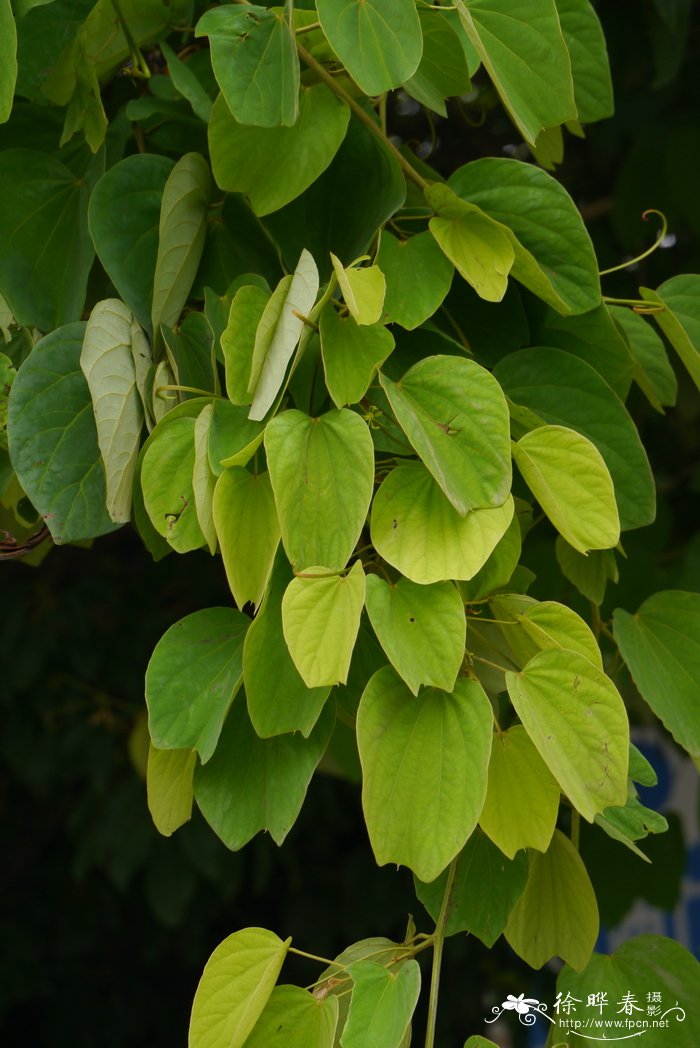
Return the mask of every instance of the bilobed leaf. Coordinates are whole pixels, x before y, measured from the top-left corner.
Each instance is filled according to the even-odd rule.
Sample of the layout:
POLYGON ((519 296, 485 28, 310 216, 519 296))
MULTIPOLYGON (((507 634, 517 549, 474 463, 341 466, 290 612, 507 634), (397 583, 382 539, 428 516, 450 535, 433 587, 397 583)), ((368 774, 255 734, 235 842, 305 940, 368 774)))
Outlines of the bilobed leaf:
POLYGON ((191 819, 193 799, 193 787, 192 783, 197 753, 192 749, 158 750, 151 744, 149 748, 147 767, 147 787, 148 807, 156 829, 164 836, 168 836, 191 819))
POLYGON ((680 745, 697 761, 700 757, 700 730, 697 717, 697 692, 700 675, 700 594, 681 591, 663 591, 648 598, 633 616, 621 608, 615 610, 613 621, 615 638, 621 653, 642 696, 680 745))
MULTIPOLYGON (((524 851, 519 852, 513 860, 509 859, 477 827, 457 858, 453 886, 448 905, 445 929, 447 936, 465 932, 475 935, 490 948, 503 931, 513 907, 525 888, 528 874, 528 857, 524 851)), ((429 884, 414 880, 417 896, 437 923, 446 887, 447 871, 443 871, 441 875, 429 884)))
POLYGON ((0 0, 0 124, 8 120, 12 108, 17 72, 17 36, 14 17, 10 0, 0 0))
POLYGON ((286 10, 270 10, 264 7, 246 4, 240 6, 226 5, 207 11, 197 23, 195 36, 209 36, 213 70, 229 109, 240 124, 270 127, 294 125, 298 117, 299 65, 293 33, 286 10))
POLYGON ((373 544, 382 557, 415 583, 426 584, 451 579, 470 579, 483 567, 494 548, 506 531, 513 517, 513 501, 509 496, 502 506, 492 509, 474 510, 462 516, 455 510, 422 463, 406 462, 395 468, 383 482, 373 501, 371 520, 371 535, 373 544))
POLYGON ((401 577, 396 584, 387 583, 377 575, 368 575, 366 585, 366 604, 372 626, 391 663, 415 696, 421 685, 432 685, 447 691, 452 691, 464 658, 466 623, 463 602, 456 588, 449 582, 435 583, 429 586, 419 585, 401 577))
POLYGON ((248 601, 257 607, 261 602, 269 578, 280 537, 279 523, 268 472, 253 474, 241 466, 224 470, 218 479, 214 493, 213 508, 214 521, 228 581, 236 604, 241 609, 248 601))
POLYGON ((356 641, 365 594, 365 578, 361 561, 357 560, 346 576, 329 575, 327 568, 310 566, 303 577, 295 577, 286 589, 282 602, 282 621, 284 637, 294 664, 307 687, 313 688, 346 683, 353 649, 356 641))
POLYGON ((90 393, 79 364, 85 325, 79 322, 59 328, 39 341, 18 371, 12 385, 8 406, 8 443, 12 463, 24 491, 49 529, 56 544, 96 537, 116 529, 106 510, 105 475, 99 449, 90 393))
POLYGON ((391 666, 375 672, 364 691, 357 714, 358 744, 363 771, 363 808, 372 847, 378 864, 394 863, 409 866, 422 881, 433 881, 459 852, 474 829, 483 806, 486 784, 486 774, 491 746, 493 713, 485 693, 475 681, 460 678, 452 693, 425 688, 415 698, 391 666))
POLYGON ((508 408, 501 388, 488 371, 473 361, 449 356, 434 356, 418 361, 396 384, 382 374, 380 380, 399 423, 423 462, 458 513, 464 516, 469 510, 501 507, 509 494, 512 479, 511 468, 508 408))
POLYGON ((479 821, 481 828, 506 856, 512 859, 520 849, 531 848, 544 852, 549 846, 556 824, 559 806, 560 789, 522 725, 515 725, 506 731, 495 734, 490 758, 486 799, 479 821))
POLYGON ((363 1048, 370 1044, 382 1045, 382 1048, 401 1048, 420 994, 421 980, 420 968, 416 959, 408 959, 394 973, 381 964, 370 960, 360 960, 349 966, 348 971, 352 978, 353 984, 349 1011, 340 1042, 343 1048, 363 1048))
POLYGON ((226 720, 216 752, 208 763, 197 768, 194 781, 195 800, 208 823, 229 849, 238 851, 260 831, 267 830, 277 845, 281 845, 298 817, 313 773, 327 746, 335 720, 334 704, 326 706, 308 738, 290 732, 267 739, 259 739, 251 725, 242 695, 234 704, 226 720))
POLYGON ((211 468, 209 460, 209 442, 211 421, 213 410, 212 404, 208 404, 204 407, 195 421, 194 436, 194 459, 192 483, 197 521, 211 553, 215 554, 217 546, 217 534, 215 526, 213 505, 216 477, 211 468))
MULTIPOLYGON (((461 198, 476 206, 511 233, 509 239, 516 255, 510 274, 561 314, 580 314, 593 309, 600 304, 601 296, 597 262, 593 246, 580 214, 569 194, 560 183, 537 166, 508 158, 485 158, 461 166, 450 178, 447 185, 461 198)), ((516 0, 522 7, 530 8, 530 0, 516 0)))
POLYGON ((360 326, 352 316, 341 317, 332 303, 327 303, 320 315, 320 335, 323 364, 328 390, 337 407, 359 402, 366 392, 377 369, 391 353, 394 347, 394 336, 381 324, 360 326))
POLYGON ((353 266, 345 268, 337 256, 331 253, 333 267, 345 304, 358 325, 372 325, 378 322, 382 315, 386 286, 385 278, 378 266, 361 267, 353 266))
POLYGON ((529 0, 511 0, 505 8, 500 0, 457 0, 457 6, 463 26, 491 78, 504 106, 527 142, 533 146, 541 130, 576 119, 577 113, 574 98, 570 58, 563 37, 554 0, 538 0, 536 6, 529 0))
POLYGON ((398 87, 416 71, 422 55, 423 41, 420 21, 413 0, 318 0, 317 9, 322 29, 332 48, 357 84, 367 95, 376 95, 398 87))
POLYGON ((155 431, 155 438, 147 448, 141 463, 141 483, 145 508, 155 529, 177 552, 184 553, 204 545, 206 540, 198 521, 193 484, 195 460, 195 418, 178 418, 163 432, 155 431))
POLYGON ((226 191, 246 193, 255 215, 266 215, 279 209, 302 194, 326 170, 340 146, 347 130, 350 113, 348 106, 322 83, 301 89, 299 118, 293 127, 278 126, 266 128, 247 126, 237 122, 221 96, 215 101, 208 132, 213 171, 217 184, 226 191))
POLYGON ((226 371, 226 391, 229 398, 235 405, 250 405, 253 396, 248 390, 257 329, 270 296, 265 290, 255 285, 246 285, 238 290, 231 303, 227 325, 221 336, 221 345, 226 371))
POLYGON ((138 393, 132 346, 132 329, 133 317, 130 309, 116 298, 100 301, 93 309, 85 329, 80 361, 91 395, 100 451, 105 470, 106 488, 106 505, 110 518, 118 524, 130 520, 133 478, 144 419, 143 406, 138 393))
POLYGON ((158 251, 155 265, 152 313, 152 327, 155 334, 161 323, 171 327, 176 324, 191 289, 203 251, 206 232, 206 218, 211 187, 211 177, 208 165, 199 153, 187 153, 179 159, 170 173, 164 187, 160 213, 158 251))
POLYGON ((291 940, 282 941, 273 933, 263 928, 246 928, 231 935, 214 950, 205 967, 194 997, 189 1031, 188 1048, 241 1048, 260 1016, 273 990, 291 940))
POLYGON ((629 740, 629 728, 625 706, 613 682, 584 656, 576 652, 559 649, 547 649, 534 656, 520 673, 506 672, 506 683, 511 700, 526 730, 549 769, 575 808, 590 822, 609 805, 621 805, 626 802, 629 740))
POLYGON ((435 8, 418 7, 418 11, 423 37, 423 53, 416 72, 402 86, 409 95, 443 117, 448 116, 444 99, 465 94, 471 89, 471 82, 464 49, 456 33, 441 11, 435 8))
POLYGON ((669 360, 663 341, 649 321, 629 308, 609 305, 608 310, 625 337, 635 364, 634 379, 655 409, 662 413, 665 406, 672 406, 676 403, 677 393, 677 379, 669 360))
POLYGON ((333 1048, 338 1016, 338 998, 333 996, 319 998, 301 987, 290 985, 275 986, 262 1014, 245 1043, 245 1048, 333 1048))
POLYGON ((481 298, 491 302, 501 302, 508 286, 508 275, 513 267, 515 252, 507 231, 478 208, 460 199, 449 186, 436 182, 425 191, 426 199, 437 215, 429 221, 430 231, 445 255, 453 264, 461 275, 474 289, 481 298))
POLYGON ((660 286, 656 292, 645 288, 639 288, 642 298, 651 303, 665 308, 653 314, 655 321, 666 336, 677 353, 698 389, 700 389, 700 275, 691 274, 673 277, 660 286))
POLYGON ((409 330, 413 330, 432 317, 449 292, 453 277, 453 266, 438 245, 433 235, 427 231, 401 241, 388 231, 383 230, 376 262, 386 279, 386 291, 382 316, 385 323, 396 323, 409 330))
POLYGON ((4 187, 0 197, 0 241, 5 246, 0 253, 0 289, 19 324, 49 332, 62 325, 79 320, 84 305, 88 275, 94 258, 87 227, 89 188, 85 179, 78 178, 59 160, 42 152, 26 149, 5 149, 0 156, 0 183, 4 187))
POLYGON ((552 957, 560 957, 578 971, 583 970, 589 960, 599 932, 599 918, 595 894, 583 861, 568 838, 557 829, 546 854, 531 851, 528 882, 523 894, 515 905, 505 930, 505 938, 516 953, 535 969, 539 969, 552 957))
POLYGON ((247 632, 243 653, 244 684, 251 723, 257 735, 264 738, 288 732, 299 732, 307 738, 313 728, 328 697, 331 687, 307 688, 300 676, 291 658, 283 635, 281 604, 284 592, 293 576, 288 564, 282 555, 278 555, 265 599, 247 632))
MULTIPOLYGON (((671 1026, 644 1029, 644 1040, 650 1048, 664 1048, 672 1039, 674 1048, 694 1048, 700 1039, 700 1015, 692 1005, 700 991, 700 964, 690 951, 672 939, 650 934, 636 936, 625 941, 609 956, 594 953, 585 969, 577 973, 568 964, 559 972, 557 988, 565 999, 567 994, 584 1001, 604 987, 609 1004, 602 1012, 604 1018, 623 1018, 618 1012, 626 995, 638 1007, 646 1007, 647 995, 652 985, 659 994, 663 1005, 656 1021, 667 1011, 665 1022, 670 1022, 671 1026)), ((585 1037, 585 1030, 581 1030, 580 1042, 586 1048, 598 1048, 600 1041, 585 1037)), ((641 1013, 633 1012, 633 1020, 641 1013)))
POLYGON ((578 123, 588 123, 612 117, 614 110, 613 92, 604 34, 595 10, 589 0, 555 0, 563 36, 568 50, 572 68, 574 95, 578 123))
POLYGON ((308 251, 303 250, 293 274, 283 278, 267 304, 258 325, 252 359, 248 391, 253 394, 249 416, 250 420, 262 420, 272 405, 284 381, 287 368, 301 336, 304 325, 303 317, 308 316, 315 302, 319 286, 319 275, 313 258, 308 251))
POLYGON ((149 728, 153 744, 160 749, 195 748, 203 762, 208 761, 216 748, 226 714, 242 680, 242 651, 245 634, 251 620, 232 608, 208 608, 188 615, 169 628, 155 647, 146 672, 146 700, 149 712, 149 728))
POLYGON ((345 566, 356 544, 367 516, 374 483, 374 451, 368 427, 359 415, 347 409, 332 410, 315 419, 293 408, 279 414, 268 424, 265 434, 265 446, 285 550, 296 572, 320 564, 331 570, 339 570, 345 566))
POLYGON ((123 301, 130 307, 141 326, 151 333, 151 311, 158 244, 161 203, 165 186, 174 165, 168 157, 137 153, 122 160, 107 171, 94 188, 90 200, 88 215, 90 233, 98 256, 123 301))
POLYGON ((562 426, 546 425, 525 434, 513 447, 513 456, 528 486, 553 524, 570 545, 584 554, 590 549, 606 549, 616 546, 620 536, 619 519, 612 480, 600 452, 586 437, 562 426))
POLYGON ((544 422, 574 429, 595 443, 612 477, 622 530, 648 525, 655 517, 655 488, 650 466, 635 425, 623 404, 591 366, 568 353, 547 346, 522 350, 506 357, 496 365, 493 373, 511 400, 535 412, 544 422))

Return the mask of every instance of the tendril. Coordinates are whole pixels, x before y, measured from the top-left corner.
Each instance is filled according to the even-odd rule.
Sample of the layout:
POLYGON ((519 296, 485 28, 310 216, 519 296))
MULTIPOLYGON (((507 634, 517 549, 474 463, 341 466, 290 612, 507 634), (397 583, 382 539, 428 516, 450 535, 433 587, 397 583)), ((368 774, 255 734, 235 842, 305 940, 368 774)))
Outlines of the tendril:
POLYGON ((665 215, 657 209, 647 209, 642 214, 642 220, 647 221, 649 215, 658 215, 662 221, 661 229, 654 243, 641 254, 622 263, 599 272, 600 277, 619 271, 624 270, 642 261, 660 247, 667 234, 668 224, 665 215))

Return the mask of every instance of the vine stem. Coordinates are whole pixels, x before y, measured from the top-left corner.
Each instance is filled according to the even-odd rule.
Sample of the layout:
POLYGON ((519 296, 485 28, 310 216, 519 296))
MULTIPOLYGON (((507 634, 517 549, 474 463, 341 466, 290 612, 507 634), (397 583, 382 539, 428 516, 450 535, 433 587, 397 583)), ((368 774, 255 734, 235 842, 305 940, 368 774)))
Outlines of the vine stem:
POLYGON ((450 865, 437 924, 432 940, 433 948, 432 970, 425 1044, 425 1048, 434 1048, 441 967, 446 925, 456 874, 458 860, 456 857, 450 865))
POLYGON ((303 46, 297 41, 297 52, 304 63, 315 72, 319 79, 347 104, 356 117, 373 133, 394 156, 407 177, 423 190, 428 188, 429 182, 420 175, 395 146, 370 115, 359 104, 303 46))

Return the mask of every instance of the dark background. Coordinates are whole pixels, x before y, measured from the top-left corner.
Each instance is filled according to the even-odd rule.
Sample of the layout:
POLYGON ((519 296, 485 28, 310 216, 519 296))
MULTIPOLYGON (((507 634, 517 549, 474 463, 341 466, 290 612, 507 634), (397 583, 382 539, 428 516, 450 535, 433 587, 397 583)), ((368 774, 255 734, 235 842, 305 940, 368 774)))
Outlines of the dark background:
MULTIPOLYGON (((260 836, 240 854, 230 854, 198 817, 168 840, 158 836, 147 813, 143 778, 144 730, 143 676, 152 648, 168 626, 192 610, 230 601, 220 563, 202 552, 153 563, 130 528, 83 548, 56 548, 37 569, 15 562, 0 565, 3 622, 0 639, 0 1037, 3 1048, 134 1048, 184 1045, 192 996, 207 956, 223 937, 242 926, 259 924, 294 938, 296 946, 328 957, 369 934, 402 938, 410 911, 423 931, 431 929, 406 872, 375 868, 355 785, 317 774, 298 822, 282 849, 260 836)), ((566 159, 558 173, 586 216, 603 267, 613 265, 643 250, 656 234, 639 216, 648 206, 664 210, 676 243, 642 263, 636 271, 606 277, 606 293, 635 296, 638 284, 654 287, 675 273, 699 270, 700 214, 697 179, 700 162, 699 84, 700 20, 696 6, 685 0, 611 0, 598 6, 609 44, 616 92, 616 118, 589 129, 584 143, 567 135, 566 159)), ((696 528, 700 503, 700 397, 680 371, 679 405, 661 419, 635 392, 629 401, 658 480, 660 513, 654 526, 626 536, 620 584, 612 588, 610 607, 635 608, 652 590, 674 586, 700 591, 700 548, 696 528)), ((517 986, 551 996, 552 975, 529 973, 502 942, 491 951, 461 935, 446 945, 439 1044, 456 1045, 481 1028, 486 1006, 517 986)), ((601 885, 603 918, 614 926, 639 894, 668 909, 677 899, 684 860, 683 836, 675 822, 671 833, 649 842, 648 853, 659 858, 650 876, 605 841, 583 841, 594 880, 601 885)), ((500 109, 489 109, 487 93, 466 107, 452 106, 449 121, 434 120, 436 147, 428 161, 445 173, 480 155, 497 155, 516 138, 500 109)), ((551 536, 543 535, 524 557, 539 576, 531 591, 536 596, 571 600, 571 591, 551 563, 551 536)), ((416 145, 431 141, 430 123, 399 100, 389 114, 391 132, 416 145)), ((319 972, 313 964, 296 960, 285 967, 285 980, 310 984, 319 972)))

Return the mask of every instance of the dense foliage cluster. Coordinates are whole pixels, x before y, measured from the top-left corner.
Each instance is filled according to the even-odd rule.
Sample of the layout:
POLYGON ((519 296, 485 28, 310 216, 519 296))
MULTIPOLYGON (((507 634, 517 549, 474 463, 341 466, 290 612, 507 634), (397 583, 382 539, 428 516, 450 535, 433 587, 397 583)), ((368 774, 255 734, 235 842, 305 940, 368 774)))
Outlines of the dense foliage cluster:
MULTIPOLYGON (((700 973, 694 959, 672 940, 642 938, 609 958, 593 953, 600 927, 596 894, 579 849, 580 818, 643 860, 645 837, 666 830, 665 817, 641 804, 636 787, 652 785, 655 771, 631 742, 627 701, 639 698, 695 762, 700 756, 695 668, 700 668, 700 595, 677 588, 655 592, 633 611, 600 612, 631 533, 656 519, 655 479, 627 402, 641 396, 659 414, 676 403, 677 379, 669 349, 700 388, 700 275, 676 275, 630 299, 602 294, 602 272, 581 212, 554 173, 569 141, 614 111, 605 39, 590 0, 318 0, 275 7, 168 0, 0 0, 0 329, 0 488, 4 555, 39 562, 50 546, 93 540, 132 522, 154 559, 201 549, 220 557, 232 600, 174 621, 155 647, 146 672, 148 806, 157 829, 168 837, 190 820, 194 802, 227 848, 238 851, 263 830, 281 845, 298 816, 317 767, 361 784, 364 818, 375 861, 408 867, 435 931, 408 926, 404 942, 368 938, 323 961, 310 988, 277 983, 291 941, 263 928, 237 929, 217 948, 204 971, 192 1011, 191 1048, 407 1046, 421 986, 420 952, 434 950, 425 1046, 433 1046, 443 939, 467 931, 490 947, 501 936, 534 969, 561 957, 560 989, 583 998, 614 962, 617 980, 643 993, 647 982, 697 995, 700 973), (455 104, 508 114, 518 145, 441 173, 387 131, 387 117, 399 97, 444 120, 455 104), (569 602, 527 595, 535 577, 525 561, 534 539, 571 586, 569 602)), ((698 1043, 700 1016, 687 1015, 678 1044, 698 1043)), ((649 216, 666 238, 666 218, 649 216)))

